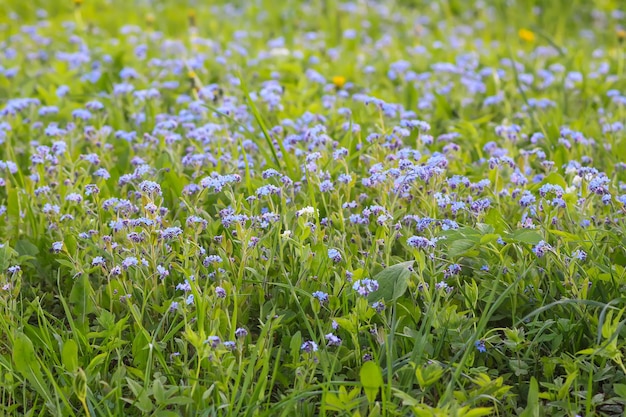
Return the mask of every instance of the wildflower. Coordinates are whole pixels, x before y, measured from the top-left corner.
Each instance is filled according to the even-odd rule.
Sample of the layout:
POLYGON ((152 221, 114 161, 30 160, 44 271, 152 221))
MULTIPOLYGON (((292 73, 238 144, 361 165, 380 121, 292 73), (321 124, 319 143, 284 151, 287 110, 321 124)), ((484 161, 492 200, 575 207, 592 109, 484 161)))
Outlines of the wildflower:
POLYGON ((533 251, 539 259, 540 258, 544 256, 546 252, 553 250, 552 246, 543 240, 541 240, 533 249, 533 251))
POLYGON ((219 255, 209 255, 203 260, 203 264, 206 268, 207 267, 212 264, 217 264, 222 263, 223 260, 222 259, 219 255))
POLYGON ((11 266, 7 269, 8 273, 12 274, 12 275, 16 274, 21 271, 21 270, 20 266, 16 265, 12 266, 11 266))
POLYGON ((378 290, 379 286, 378 282, 375 280, 366 278, 361 280, 356 281, 353 285, 353 289, 358 292, 361 296, 365 297, 369 295, 369 294, 378 290))
POLYGON ((182 229, 179 227, 171 227, 164 230, 160 231, 161 238, 167 240, 177 237, 183 233, 182 229))
POLYGON ((205 343, 210 345, 212 348, 216 348, 221 342, 221 339, 217 336, 209 336, 205 342, 205 343))
POLYGON ((189 294, 186 299, 185 301, 187 305, 193 305, 194 303, 194 296, 193 294, 189 294))
POLYGON ((312 292, 312 296, 318 300, 320 304, 320 305, 325 303, 328 302, 329 298, 328 294, 321 291, 317 291, 313 293, 312 292))
POLYGON ((336 336, 332 333, 328 333, 330 334, 325 335, 325 338, 328 342, 328 346, 337 346, 341 345, 342 341, 339 337, 336 336))
POLYGON ((518 35, 520 39, 526 42, 534 42, 535 38, 535 34, 531 31, 523 28, 518 31, 518 35))
POLYGON ((82 197, 80 194, 76 193, 71 193, 66 196, 65 200, 68 201, 76 203, 81 203, 82 201, 82 197))
POLYGON ((139 189, 145 193, 149 194, 153 194, 162 195, 162 193, 160 185, 152 181, 144 181, 139 184, 139 189))
POLYGON ((319 186, 321 192, 326 192, 333 191, 334 189, 334 187, 333 183, 329 180, 324 180, 326 181, 321 182, 319 186))
POLYGON ((236 349, 236 343, 233 341, 225 341, 223 344, 224 347, 228 350, 232 351, 236 349))
POLYGON ((414 248, 421 249, 434 248, 435 246, 435 240, 430 240, 424 237, 418 236, 413 236, 407 239, 407 244, 412 247, 414 248))
POLYGON ((444 278, 446 278, 446 279, 454 275, 458 275, 461 271, 461 269, 460 265, 456 264, 452 264, 454 265, 450 265, 444 272, 444 278))
POLYGON ((216 296, 219 298, 225 298, 227 294, 225 289, 219 286, 215 288, 215 290, 216 296))
POLYGON ((335 86, 336 88, 341 89, 346 83, 346 78, 343 76, 335 76, 333 77, 332 78, 332 82, 335 86))
POLYGON ((581 250, 577 250, 572 253, 572 258, 574 258, 579 260, 582 262, 584 262, 585 261, 587 257, 587 253, 585 251, 581 250))
POLYGON ((156 269, 157 269, 157 272, 160 278, 161 279, 165 279, 168 275, 169 277, 169 271, 161 265, 158 265, 156 269))
POLYGON ((104 265, 105 261, 103 257, 99 256, 98 256, 94 258, 93 259, 91 265, 94 266, 99 266, 104 265))
POLYGON ((54 253, 58 253, 62 250, 63 246, 63 241, 57 241, 52 244, 52 250, 54 253))
POLYGON ((137 266, 139 262, 136 257, 131 257, 128 257, 123 260, 121 266, 126 270, 132 266, 137 266))
POLYGON ((235 332, 235 336, 238 338, 244 338, 248 335, 248 331, 244 328, 237 328, 235 332))
POLYGON ((478 340, 475 342, 475 346, 480 353, 485 353, 487 350, 485 345, 485 341, 481 339, 482 340, 478 340))
POLYGON ((297 217, 306 216, 306 217, 314 215, 316 212, 316 211, 313 207, 309 206, 307 206, 297 211, 296 214, 297 217))
POLYGON ((333 262, 338 263, 342 261, 342 257, 340 252, 336 249, 332 248, 328 250, 328 256, 333 262))
POLYGON ((314 341, 310 341, 309 339, 309 341, 305 341, 301 346, 301 350, 307 353, 310 353, 318 351, 318 346, 314 341))

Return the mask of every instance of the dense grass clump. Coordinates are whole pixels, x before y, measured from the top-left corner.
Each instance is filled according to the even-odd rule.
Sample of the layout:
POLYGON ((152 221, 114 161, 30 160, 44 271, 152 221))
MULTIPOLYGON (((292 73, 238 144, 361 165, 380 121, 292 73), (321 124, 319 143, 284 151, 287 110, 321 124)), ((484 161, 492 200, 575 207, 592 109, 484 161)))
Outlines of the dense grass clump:
POLYGON ((626 286, 626 78, 626 13, 610 0, 426 1, 198 1, 6 0, 0 3, 0 416, 354 416, 623 415, 625 406, 626 286))

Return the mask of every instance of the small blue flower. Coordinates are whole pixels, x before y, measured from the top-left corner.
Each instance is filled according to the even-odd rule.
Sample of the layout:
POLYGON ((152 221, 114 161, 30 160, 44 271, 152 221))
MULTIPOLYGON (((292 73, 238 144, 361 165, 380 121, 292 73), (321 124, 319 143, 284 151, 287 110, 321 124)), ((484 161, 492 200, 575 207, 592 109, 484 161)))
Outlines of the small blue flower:
POLYGON ((336 249, 332 248, 328 250, 328 256, 333 262, 337 263, 341 262, 342 258, 341 253, 336 249))
POLYGON ((482 340, 478 340, 475 342, 475 346, 480 353, 485 353, 487 350, 485 345, 485 341, 481 339, 482 340))
POLYGON ((318 349, 318 345, 313 341, 305 341, 301 346, 301 350, 308 353, 316 352, 318 349))

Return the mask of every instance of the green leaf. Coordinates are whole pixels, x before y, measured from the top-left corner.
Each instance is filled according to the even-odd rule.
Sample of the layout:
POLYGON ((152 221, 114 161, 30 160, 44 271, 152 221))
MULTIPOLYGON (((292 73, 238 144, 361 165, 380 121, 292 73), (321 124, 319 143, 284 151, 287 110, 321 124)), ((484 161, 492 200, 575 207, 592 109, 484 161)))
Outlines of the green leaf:
POLYGON ((16 242, 15 249, 20 256, 24 256, 25 255, 35 257, 39 253, 39 249, 33 244, 29 241, 25 239, 16 242))
POLYGON ((527 406, 525 410, 520 414, 520 417, 539 417, 540 413, 539 412, 540 408, 539 399, 539 391, 538 384, 537 380, 533 377, 531 377, 530 386, 528 394, 527 406))
POLYGON ((18 372, 25 376, 29 375, 32 368, 38 366, 32 341, 23 333, 19 332, 16 336, 13 343, 12 359, 18 372))
POLYGON ((489 407, 479 407, 471 409, 469 409, 469 406, 467 406, 462 409, 461 409, 459 413, 459 417, 480 417, 493 415, 493 408, 489 407))
POLYGON ((82 323, 85 322, 87 314, 95 312, 96 309, 93 300, 94 291, 91 285, 87 274, 81 274, 75 281, 68 300, 73 304, 74 312, 77 316, 77 320, 82 323))
POLYGON ((300 357, 300 349, 302 341, 302 339, 300 331, 298 331, 292 336, 291 340, 290 347, 291 352, 294 362, 298 361, 300 357))
POLYGON ((164 403, 167 399, 167 397, 163 384, 160 379, 156 379, 153 383, 152 389, 153 395, 155 399, 159 405, 164 403))
POLYGON ((527 229, 521 229, 511 233, 508 237, 508 239, 513 241, 517 243, 536 244, 540 242, 543 238, 539 233, 533 230, 527 229))
POLYGON ((409 268, 413 266, 414 261, 408 261, 388 267, 377 274, 374 278, 378 282, 379 286, 378 290, 370 294, 368 297, 369 302, 377 301, 382 299, 386 302, 392 302, 396 300, 404 294, 408 287, 408 280, 411 274, 409 268))
POLYGON ((346 409, 344 404, 336 394, 330 392, 325 395, 323 405, 327 410, 332 411, 343 411, 346 409))
POLYGON ((473 240, 467 239, 459 239, 452 242, 449 246, 447 252, 451 258, 455 258, 465 253, 474 247, 477 243, 473 240))
POLYGON ((613 388, 615 392, 620 398, 625 399, 626 399, 626 384, 614 384, 613 388))
POLYGON ((0 249, 0 272, 4 272, 10 266, 11 258, 15 252, 7 245, 6 245, 1 248, 0 249))
POLYGON ((384 384, 381 368, 377 364, 372 361, 368 361, 363 364, 360 371, 360 380, 365 392, 369 402, 372 403, 375 401, 378 391, 384 384))
POLYGON ((63 344, 62 355, 62 362, 65 367, 68 371, 73 373, 77 370, 78 366, 78 345, 73 339, 69 339, 63 344))

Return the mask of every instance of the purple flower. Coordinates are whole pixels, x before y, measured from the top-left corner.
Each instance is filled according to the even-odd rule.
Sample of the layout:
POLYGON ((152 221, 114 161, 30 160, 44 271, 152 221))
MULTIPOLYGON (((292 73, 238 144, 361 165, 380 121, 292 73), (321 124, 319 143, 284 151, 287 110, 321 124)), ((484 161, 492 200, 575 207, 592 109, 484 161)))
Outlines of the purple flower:
POLYGON ((158 265, 156 269, 157 269, 157 273, 158 273, 160 278, 163 279, 169 276, 169 271, 161 265, 158 265))
POLYGON ((334 186, 332 182, 330 180, 326 180, 322 182, 321 182, 319 187, 321 192, 327 192, 332 191, 334 190, 334 186))
POLYGON ((411 247, 415 248, 420 249, 434 248, 435 246, 436 241, 434 239, 430 240, 424 237, 420 236, 412 236, 407 239, 407 244, 411 247))
POLYGON ((221 343, 221 339, 217 336, 209 336, 205 342, 205 343, 210 345, 213 348, 217 348, 217 346, 221 343))
POLYGON ((216 296, 219 298, 225 298, 227 294, 225 289, 219 286, 215 288, 215 290, 216 296))
POLYGON ((553 249, 551 245, 546 242, 542 240, 533 248, 533 251, 536 255, 539 258, 543 257, 547 252, 552 250, 553 249))
POLYGON ((21 271, 21 270, 20 266, 16 265, 12 266, 11 266, 7 269, 8 273, 12 274, 16 274, 21 271))
POLYGON ((82 197, 80 194, 76 193, 71 193, 66 196, 65 200, 68 201, 76 203, 81 203, 83 198, 82 197))
POLYGON ((338 337, 333 334, 334 333, 330 333, 326 335, 325 334, 325 338, 328 342, 328 346, 340 346, 342 342, 342 340, 338 337))
POLYGON ((237 328, 235 332, 235 336, 238 338, 244 338, 248 335, 248 331, 244 328, 237 328))

